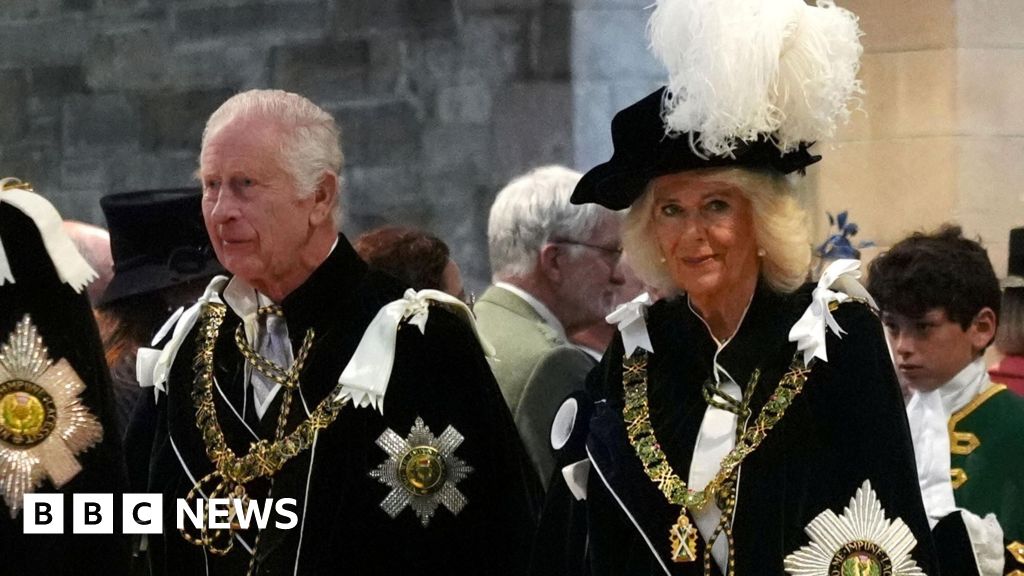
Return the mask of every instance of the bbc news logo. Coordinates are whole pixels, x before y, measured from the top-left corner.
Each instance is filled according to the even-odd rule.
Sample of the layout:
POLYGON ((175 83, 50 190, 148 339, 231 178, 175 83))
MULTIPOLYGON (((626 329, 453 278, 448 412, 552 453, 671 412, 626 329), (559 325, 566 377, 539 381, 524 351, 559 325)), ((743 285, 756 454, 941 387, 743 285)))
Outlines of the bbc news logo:
MULTIPOLYGON (((236 498, 214 498, 207 500, 197 500, 191 503, 184 499, 176 499, 176 528, 214 529, 227 529, 233 526, 242 529, 256 528, 265 529, 272 522, 277 529, 292 529, 298 525, 297 502, 294 498, 255 500, 243 500, 236 498)), ((163 498, 161 494, 139 493, 127 493, 122 495, 120 530, 122 534, 163 534, 163 498)), ((72 533, 77 534, 113 534, 115 526, 114 494, 72 494, 72 533)), ((64 530, 64 494, 26 494, 24 498, 23 529, 24 534, 62 534, 64 530)))

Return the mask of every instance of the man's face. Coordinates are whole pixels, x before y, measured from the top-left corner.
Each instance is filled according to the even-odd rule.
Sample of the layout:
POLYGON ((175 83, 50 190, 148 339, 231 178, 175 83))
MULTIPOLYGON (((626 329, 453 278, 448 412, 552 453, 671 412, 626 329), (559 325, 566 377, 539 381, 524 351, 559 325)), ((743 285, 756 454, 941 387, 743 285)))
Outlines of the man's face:
POLYGON ((218 258, 226 269, 263 291, 262 286, 272 286, 293 274, 307 247, 312 230, 310 218, 315 202, 310 190, 301 198, 293 178, 286 168, 280 153, 281 127, 272 121, 259 117, 235 119, 211 136, 200 154, 200 175, 203 185, 203 214, 209 236, 218 258))
POLYGON ((914 318, 891 312, 883 312, 882 319, 894 357, 897 374, 903 386, 919 391, 931 391, 945 384, 976 358, 991 337, 977 319, 965 330, 958 323, 950 320, 944 308, 932 308, 922 316, 914 318))
POLYGON ((618 221, 612 217, 607 217, 585 238, 555 242, 566 249, 560 256, 562 276, 558 291, 560 319, 568 331, 600 321, 613 310, 619 297, 618 290, 625 280, 620 266, 621 246, 618 221))

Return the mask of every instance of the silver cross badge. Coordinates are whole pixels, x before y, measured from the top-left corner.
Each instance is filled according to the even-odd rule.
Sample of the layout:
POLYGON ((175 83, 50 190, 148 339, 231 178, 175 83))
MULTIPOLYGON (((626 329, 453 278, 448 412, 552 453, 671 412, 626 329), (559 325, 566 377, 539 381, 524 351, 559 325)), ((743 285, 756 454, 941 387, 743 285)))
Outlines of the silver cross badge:
POLYGON ((452 514, 458 514, 468 502, 457 486, 474 469, 452 453, 463 443, 464 438, 456 429, 449 425, 439 437, 435 437, 419 416, 405 439, 388 427, 375 442, 389 457, 368 475, 393 488, 379 506, 393 519, 408 506, 412 507, 424 527, 428 526, 439 504, 443 504, 452 514))

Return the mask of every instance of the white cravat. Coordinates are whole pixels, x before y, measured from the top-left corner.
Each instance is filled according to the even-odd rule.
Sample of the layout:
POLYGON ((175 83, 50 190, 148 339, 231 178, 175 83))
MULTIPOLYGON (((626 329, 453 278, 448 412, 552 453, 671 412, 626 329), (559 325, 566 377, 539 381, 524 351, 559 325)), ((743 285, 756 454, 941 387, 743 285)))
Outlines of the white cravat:
POLYGON ((968 403, 991 385, 983 358, 979 358, 966 366, 948 382, 935 390, 924 392, 915 392, 911 397, 906 408, 915 450, 915 456, 923 502, 932 528, 942 518, 957 509, 950 477, 951 459, 948 423, 950 416, 968 403))
MULTIPOLYGON (((258 326, 258 338, 259 344, 257 352, 260 356, 277 364, 286 370, 290 368, 294 361, 293 354, 289 338, 287 325, 284 317, 273 314, 261 314, 258 326)), ((270 404, 276 395, 280 385, 257 370, 251 370, 251 384, 253 388, 254 400, 254 407, 258 417, 262 418, 270 404)))

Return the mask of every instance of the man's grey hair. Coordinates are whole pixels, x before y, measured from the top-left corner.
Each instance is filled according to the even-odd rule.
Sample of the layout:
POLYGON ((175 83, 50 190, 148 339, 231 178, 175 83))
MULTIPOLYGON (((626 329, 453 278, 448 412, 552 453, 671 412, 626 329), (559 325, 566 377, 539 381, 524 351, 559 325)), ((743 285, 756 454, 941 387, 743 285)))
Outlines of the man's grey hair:
POLYGON ((280 90, 250 90, 238 94, 225 101, 208 119, 203 133, 202 144, 204 149, 209 138, 222 128, 236 119, 248 117, 263 117, 279 122, 284 129, 280 147, 285 166, 292 177, 300 194, 306 196, 312 194, 322 179, 325 171, 330 171, 337 175, 338 188, 332 212, 332 220, 337 227, 341 220, 341 205, 339 199, 342 187, 341 171, 344 165, 344 158, 340 144, 340 129, 331 115, 303 96, 280 90))
POLYGON ((498 281, 528 275, 535 269, 541 249, 552 240, 585 241, 588 236, 605 218, 614 217, 614 213, 596 204, 574 205, 569 202, 572 192, 581 177, 580 173, 562 166, 553 165, 538 168, 514 179, 499 192, 491 208, 488 223, 488 244, 493 280, 498 281))

